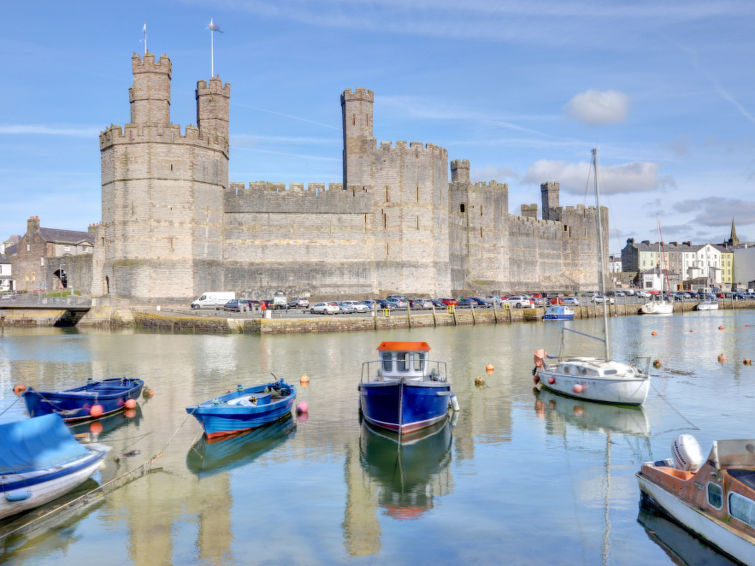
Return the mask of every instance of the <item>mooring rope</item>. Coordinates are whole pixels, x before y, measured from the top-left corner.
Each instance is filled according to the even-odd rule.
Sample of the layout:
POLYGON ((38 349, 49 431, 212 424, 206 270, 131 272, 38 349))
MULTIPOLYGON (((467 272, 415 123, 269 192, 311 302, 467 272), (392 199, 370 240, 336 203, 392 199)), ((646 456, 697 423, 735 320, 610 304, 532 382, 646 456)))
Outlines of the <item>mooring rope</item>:
POLYGON ((0 416, 1 416, 11 408, 14 404, 18 402, 21 398, 19 395, 15 400, 4 409, 0 412, 0 416))
POLYGON ((662 394, 655 386, 651 379, 650 384, 657 395, 675 412, 696 431, 701 429, 680 412, 668 399, 665 394, 662 394))

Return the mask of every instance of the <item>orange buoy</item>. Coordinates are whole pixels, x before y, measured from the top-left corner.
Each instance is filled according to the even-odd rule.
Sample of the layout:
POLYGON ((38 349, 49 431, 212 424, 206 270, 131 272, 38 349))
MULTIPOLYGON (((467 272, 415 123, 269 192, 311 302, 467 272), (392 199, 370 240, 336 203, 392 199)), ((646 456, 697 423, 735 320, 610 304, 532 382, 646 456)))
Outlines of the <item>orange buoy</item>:
POLYGON ((123 412, 125 417, 130 419, 136 417, 137 413, 138 412, 134 409, 127 409, 123 412))
POLYGON ((583 415, 584 411, 583 407, 576 405, 573 409, 573 414, 576 416, 580 417, 583 415))
POLYGON ((720 330, 724 330, 724 326, 722 325, 717 328, 720 330))
POLYGON ((726 358, 724 354, 722 353, 723 354, 719 354, 717 360, 718 358, 718 362, 722 363, 726 361, 726 358))
POLYGON ((653 336, 657 336, 657 331, 652 331, 651 334, 653 336))
POLYGON ((584 389, 582 384, 581 384, 578 383, 573 386, 573 391, 574 393, 579 394, 583 392, 583 388, 584 389))
POLYGON ((124 404, 125 408, 128 409, 135 409, 137 403, 135 399, 127 399, 124 404))
POLYGON ((310 380, 309 376, 305 374, 300 377, 300 383, 304 384, 308 384, 310 380))
POLYGON ((555 384, 556 381, 554 377, 550 377, 548 380, 548 383, 552 385, 555 384))
POLYGON ((102 432, 103 428, 103 427, 102 423, 98 421, 93 421, 95 422, 90 423, 89 429, 90 433, 94 435, 98 435, 102 432))
POLYGON ((752 365, 752 360, 750 359, 744 359, 743 362, 744 365, 752 365))
POLYGON ((490 375, 494 372, 494 367, 491 363, 487 364, 485 369, 486 369, 487 374, 490 375))
POLYGON ((97 418, 103 415, 104 410, 102 406, 103 405, 95 404, 90 409, 90 416, 97 418))
POLYGON ((654 359, 653 366, 656 368, 660 368, 662 364, 661 360, 657 359, 655 361, 654 359))
POLYGON ((690 334, 691 333, 695 331, 692 329, 689 330, 690 334))
POLYGON ((14 386, 13 390, 16 395, 19 396, 25 392, 27 388, 24 384, 19 383, 14 386))
POLYGON ((479 387, 485 384, 485 381, 483 377, 477 376, 474 381, 475 385, 479 387))
POLYGON ((154 390, 148 387, 144 387, 142 396, 146 399, 152 398, 154 395, 154 390))

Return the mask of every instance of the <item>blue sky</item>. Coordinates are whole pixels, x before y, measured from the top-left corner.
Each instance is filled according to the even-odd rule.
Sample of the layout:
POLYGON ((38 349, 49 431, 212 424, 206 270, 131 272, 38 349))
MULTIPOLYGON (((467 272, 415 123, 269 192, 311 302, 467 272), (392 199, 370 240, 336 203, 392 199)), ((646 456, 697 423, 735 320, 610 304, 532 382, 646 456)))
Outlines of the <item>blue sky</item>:
POLYGON ((591 147, 599 148, 602 203, 610 208, 611 252, 619 251, 628 237, 657 240, 656 214, 660 217, 665 241, 722 242, 734 218, 740 239, 755 240, 755 34, 755 3, 747 1, 613 2, 398 0, 253 1, 154 1, 146 2, 17 2, 4 6, 6 21, 0 43, 4 84, 0 117, 0 238, 25 233, 27 217, 38 214, 44 227, 83 230, 101 218, 98 132, 109 125, 128 122, 131 52, 143 52, 142 25, 147 22, 149 51, 170 56, 173 64, 171 120, 184 126, 196 122, 194 92, 197 80, 210 77, 210 17, 224 30, 215 36, 215 72, 232 85, 230 182, 341 182, 340 94, 345 88, 365 87, 375 91, 374 128, 378 141, 420 141, 447 147, 450 159, 470 159, 473 179, 508 182, 510 211, 518 214, 522 203, 540 202, 540 182, 559 180, 562 205, 593 204, 594 197, 586 191, 591 147))

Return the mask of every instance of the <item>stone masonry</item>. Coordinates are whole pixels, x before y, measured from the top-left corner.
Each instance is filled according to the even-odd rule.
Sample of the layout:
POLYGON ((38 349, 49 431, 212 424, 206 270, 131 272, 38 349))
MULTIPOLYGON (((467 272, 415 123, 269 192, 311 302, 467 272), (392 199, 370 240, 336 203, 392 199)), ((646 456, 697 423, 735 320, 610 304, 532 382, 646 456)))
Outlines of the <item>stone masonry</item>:
MULTIPOLYGON (((124 126, 112 125, 100 134, 102 178, 102 223, 94 227, 95 251, 92 258, 92 293, 141 300, 188 300, 210 290, 230 290, 254 298, 265 298, 280 289, 292 295, 371 297, 395 293, 437 296, 593 288, 597 286, 595 208, 559 206, 558 182, 541 185, 543 220, 537 220, 537 204, 522 206, 522 216, 508 214, 508 186, 494 181, 472 184, 469 160, 452 161, 450 181, 447 149, 418 142, 378 142, 373 135, 374 92, 365 89, 345 90, 341 96, 343 140, 343 184, 228 183, 230 85, 216 76, 196 83, 197 126, 170 123, 171 60, 149 54, 132 56, 133 85, 129 90, 130 122, 124 126)), ((607 235, 608 214, 601 214, 607 235)))

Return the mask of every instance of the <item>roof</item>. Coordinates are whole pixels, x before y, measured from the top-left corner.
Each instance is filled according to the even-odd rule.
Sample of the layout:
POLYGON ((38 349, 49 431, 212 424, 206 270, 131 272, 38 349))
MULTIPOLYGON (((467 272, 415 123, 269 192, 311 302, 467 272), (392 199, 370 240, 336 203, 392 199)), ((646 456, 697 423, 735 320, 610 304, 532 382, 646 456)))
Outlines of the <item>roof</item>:
POLYGON ((13 244, 15 245, 7 246, 6 245, 5 252, 6 250, 6 255, 10 256, 11 255, 16 255, 17 253, 17 245, 13 244))
POLYGON ((430 349, 429 345, 425 342, 395 341, 397 342, 385 341, 378 346, 378 351, 429 351, 430 349))
POLYGON ((40 235, 45 241, 50 242, 59 243, 78 244, 85 241, 93 245, 94 243, 93 236, 88 232, 65 230, 40 227, 39 230, 40 235))

